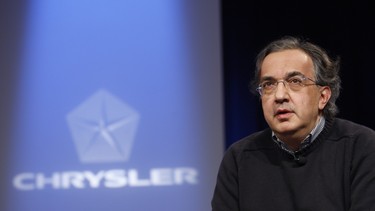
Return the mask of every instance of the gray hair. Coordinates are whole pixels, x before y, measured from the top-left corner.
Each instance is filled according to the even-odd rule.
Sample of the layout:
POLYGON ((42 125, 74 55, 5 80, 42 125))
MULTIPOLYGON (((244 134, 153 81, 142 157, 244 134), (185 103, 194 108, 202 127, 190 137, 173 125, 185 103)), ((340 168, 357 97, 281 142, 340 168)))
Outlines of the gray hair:
POLYGON ((261 67, 263 62, 266 56, 274 52, 279 52, 285 50, 293 49, 297 49, 301 50, 311 57, 312 60, 317 84, 324 86, 329 86, 331 90, 331 97, 329 101, 323 110, 323 115, 327 118, 332 118, 338 113, 338 109, 335 103, 340 94, 341 82, 339 75, 340 63, 339 58, 335 59, 330 58, 326 51, 322 48, 312 43, 300 38, 287 36, 275 41, 274 41, 267 45, 264 49, 260 51, 256 58, 256 67, 255 71, 254 78, 250 85, 252 93, 255 93, 255 89, 259 86, 261 67))

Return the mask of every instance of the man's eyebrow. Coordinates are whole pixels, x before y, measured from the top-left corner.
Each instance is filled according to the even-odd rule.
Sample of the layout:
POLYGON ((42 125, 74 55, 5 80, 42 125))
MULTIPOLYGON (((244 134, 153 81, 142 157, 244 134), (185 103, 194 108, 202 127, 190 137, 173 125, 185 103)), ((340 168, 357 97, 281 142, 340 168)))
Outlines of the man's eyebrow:
POLYGON ((274 77, 270 76, 265 76, 261 78, 260 79, 261 83, 263 81, 269 81, 276 80, 274 77))
MULTIPOLYGON (((293 72, 288 72, 285 77, 285 79, 295 76, 303 76, 305 75, 298 71, 291 71, 293 72)), ((260 77, 260 81, 271 81, 276 80, 276 78, 271 76, 265 76, 261 78, 260 77)))
POLYGON ((287 73, 285 78, 289 78, 295 76, 303 76, 305 75, 298 71, 291 71, 293 72, 289 72, 287 73))

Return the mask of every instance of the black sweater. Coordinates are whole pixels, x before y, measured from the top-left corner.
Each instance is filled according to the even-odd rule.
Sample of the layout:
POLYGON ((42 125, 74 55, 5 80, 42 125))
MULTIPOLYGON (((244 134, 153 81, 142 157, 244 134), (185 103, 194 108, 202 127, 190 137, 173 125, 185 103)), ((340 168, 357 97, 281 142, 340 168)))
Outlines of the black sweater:
POLYGON ((294 157, 283 150, 272 140, 270 129, 255 133, 233 144, 225 154, 218 173, 217 182, 211 204, 213 211, 268 211, 272 210, 283 211, 304 211, 311 210, 316 211, 375 210, 375 132, 368 128, 349 121, 336 118, 332 120, 327 120, 323 130, 312 144, 298 153, 296 157, 303 157, 304 162, 298 163, 294 157))

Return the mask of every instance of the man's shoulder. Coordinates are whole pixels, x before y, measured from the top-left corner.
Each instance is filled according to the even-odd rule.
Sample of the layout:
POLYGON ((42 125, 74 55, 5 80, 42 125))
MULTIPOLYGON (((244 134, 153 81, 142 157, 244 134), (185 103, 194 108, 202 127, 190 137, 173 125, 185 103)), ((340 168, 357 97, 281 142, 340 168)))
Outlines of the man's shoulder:
POLYGON ((350 137, 357 136, 367 136, 374 137, 375 139, 375 131, 372 129, 364 125, 348 120, 340 118, 335 118, 333 125, 333 132, 334 130, 336 134, 340 136, 352 136, 350 137))
POLYGON ((274 142, 272 140, 272 131, 268 128, 264 129, 264 130, 253 133, 237 141, 230 146, 230 149, 236 151, 250 151, 275 148, 275 146, 274 142))
POLYGON ((348 145, 355 147, 357 149, 363 149, 367 148, 368 150, 375 151, 375 131, 372 129, 363 125, 346 119, 336 118, 333 123, 332 128, 332 132, 330 137, 331 141, 339 142, 344 141, 351 144, 348 145))

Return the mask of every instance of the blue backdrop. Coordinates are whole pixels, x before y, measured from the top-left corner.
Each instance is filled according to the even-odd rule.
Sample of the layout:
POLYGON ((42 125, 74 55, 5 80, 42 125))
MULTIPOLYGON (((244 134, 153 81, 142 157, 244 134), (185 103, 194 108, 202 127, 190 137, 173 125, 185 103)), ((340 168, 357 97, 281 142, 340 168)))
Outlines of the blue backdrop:
POLYGON ((219 28, 219 3, 165 0, 155 2, 143 0, 126 1, 42 0, 31 0, 28 5, 25 27, 16 98, 14 106, 7 174, 7 211, 110 210, 171 210, 188 211, 209 210, 211 197, 224 144, 219 28))

